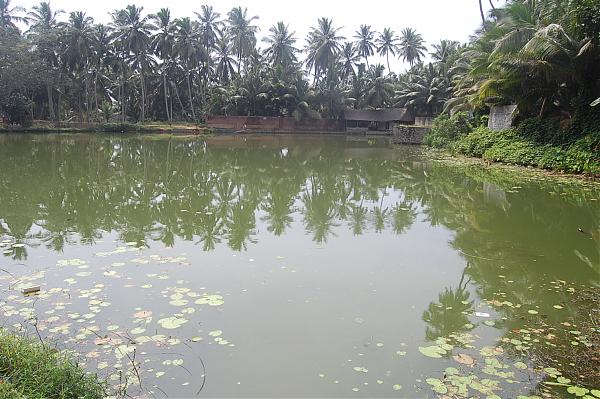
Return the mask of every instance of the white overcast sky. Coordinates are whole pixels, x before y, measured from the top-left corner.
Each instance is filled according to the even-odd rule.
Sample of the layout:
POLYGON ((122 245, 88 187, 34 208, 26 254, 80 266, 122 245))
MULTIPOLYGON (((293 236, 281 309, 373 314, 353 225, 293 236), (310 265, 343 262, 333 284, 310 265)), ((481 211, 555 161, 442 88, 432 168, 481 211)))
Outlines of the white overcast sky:
MULTIPOLYGON (((259 16, 257 24, 260 28, 259 38, 268 32, 269 27, 278 21, 285 21, 298 35, 298 47, 304 48, 305 38, 311 26, 315 26, 318 17, 328 17, 333 18, 335 25, 342 27, 342 35, 351 40, 361 23, 370 25, 379 32, 388 26, 398 33, 402 28, 409 27, 415 28, 423 37, 429 47, 441 39, 448 39, 466 41, 481 22, 477 0, 381 0, 377 1, 333 0, 305 0, 301 1, 245 0, 186 1, 174 0, 167 2, 163 0, 139 0, 135 1, 111 0, 94 1, 86 0, 51 0, 52 7, 69 12, 79 10, 84 11, 98 22, 108 23, 109 19, 108 12, 132 4, 143 6, 146 13, 154 13, 162 7, 169 7, 174 17, 194 16, 193 11, 199 11, 201 4, 213 5, 223 17, 232 8, 236 6, 248 7, 249 15, 259 16)), ((28 8, 40 1, 33 0, 13 0, 11 4, 24 6, 28 8)), ((398 71, 405 67, 401 62, 394 62, 391 69, 398 71)), ((490 7, 488 1, 484 1, 487 11, 490 7)), ((497 3, 503 0, 493 0, 497 3)))

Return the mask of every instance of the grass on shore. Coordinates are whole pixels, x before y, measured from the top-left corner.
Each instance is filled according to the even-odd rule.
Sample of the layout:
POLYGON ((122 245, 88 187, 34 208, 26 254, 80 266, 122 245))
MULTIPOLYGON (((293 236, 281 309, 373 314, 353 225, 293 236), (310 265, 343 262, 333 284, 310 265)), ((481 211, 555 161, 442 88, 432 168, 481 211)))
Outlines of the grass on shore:
POLYGON ((0 398, 7 399, 101 399, 105 397, 105 385, 94 375, 87 374, 80 368, 65 354, 51 348, 46 345, 0 330, 0 398))
POLYGON ((204 126, 196 124, 179 122, 171 124, 158 122, 140 123, 109 123, 87 124, 54 123, 45 121, 36 121, 33 125, 26 127, 0 125, 0 132, 11 133, 176 133, 210 133, 210 130, 204 126))

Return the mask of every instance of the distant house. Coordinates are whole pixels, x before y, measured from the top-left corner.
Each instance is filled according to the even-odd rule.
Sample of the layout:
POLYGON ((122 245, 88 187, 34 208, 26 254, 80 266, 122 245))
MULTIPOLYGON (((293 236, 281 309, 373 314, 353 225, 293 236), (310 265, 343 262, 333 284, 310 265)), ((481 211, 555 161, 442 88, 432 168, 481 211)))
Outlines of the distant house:
POLYGON ((352 132, 359 133, 371 131, 374 132, 382 132, 391 133, 393 129, 394 124, 414 124, 415 119, 411 112, 405 108, 395 108, 391 109, 367 110, 361 110, 347 109, 344 116, 346 125, 346 131, 352 133, 352 132))

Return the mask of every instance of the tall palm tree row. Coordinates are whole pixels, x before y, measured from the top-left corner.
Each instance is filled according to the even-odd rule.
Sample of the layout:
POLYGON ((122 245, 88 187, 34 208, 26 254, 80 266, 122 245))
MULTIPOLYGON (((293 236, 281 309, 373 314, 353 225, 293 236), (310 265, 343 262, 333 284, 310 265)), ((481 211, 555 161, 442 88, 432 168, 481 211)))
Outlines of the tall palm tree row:
POLYGON ((0 76, 12 76, 0 81, 0 114, 16 93, 31 118, 81 122, 116 121, 201 121, 208 114, 289 116, 340 118, 347 107, 364 108, 409 107, 416 115, 434 116, 442 112, 485 109, 493 104, 516 103, 523 112, 533 115, 575 114, 575 110, 591 106, 600 95, 600 72, 597 67, 600 59, 599 7, 595 1, 508 0, 504 6, 493 7, 467 44, 445 39, 433 44, 429 52, 421 34, 412 28, 375 30, 368 24, 361 24, 349 40, 343 35, 341 26, 331 18, 319 18, 310 30, 303 47, 293 29, 284 21, 277 22, 259 39, 258 18, 244 8, 236 7, 222 15, 212 7, 204 5, 192 17, 174 18, 168 7, 149 14, 141 7, 131 5, 112 11, 109 25, 96 24, 86 13, 77 11, 66 14, 43 1, 29 11, 6 0, 0 0, 0 76), (399 62, 409 66, 405 72, 394 73, 391 68, 399 62))

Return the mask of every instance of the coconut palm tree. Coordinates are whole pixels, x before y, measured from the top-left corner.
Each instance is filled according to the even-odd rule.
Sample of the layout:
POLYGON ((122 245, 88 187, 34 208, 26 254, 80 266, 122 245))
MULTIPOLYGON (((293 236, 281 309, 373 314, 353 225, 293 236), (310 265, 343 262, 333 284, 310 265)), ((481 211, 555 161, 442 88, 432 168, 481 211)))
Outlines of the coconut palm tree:
POLYGON ((297 58, 296 54, 298 51, 294 44, 296 43, 295 32, 289 32, 289 26, 283 22, 279 22, 268 30, 271 34, 262 40, 269 46, 265 49, 264 54, 273 66, 280 65, 287 67, 297 62, 297 58))
POLYGON ((38 4, 33 6, 31 11, 28 13, 30 26, 30 30, 41 29, 48 29, 56 26, 58 17, 65 12, 62 10, 53 10, 51 6, 50 2, 41 2, 38 4))
POLYGON ((339 35, 340 28, 335 28, 333 24, 333 20, 328 18, 320 18, 316 27, 312 27, 307 40, 308 43, 305 50, 308 54, 306 62, 309 70, 314 70, 315 86, 318 81, 318 76, 327 71, 333 65, 337 58, 341 49, 341 42, 345 38, 339 35))
POLYGON ((233 43, 233 48, 238 60, 238 75, 243 62, 244 66, 247 58, 254 50, 256 46, 256 34, 259 28, 252 23, 259 18, 256 16, 248 17, 247 8, 235 7, 228 13, 227 26, 227 32, 230 39, 233 43))
POLYGON ((80 117, 83 117, 82 105, 86 106, 88 121, 90 118, 91 107, 89 95, 90 88, 88 72, 92 54, 95 38, 93 23, 93 19, 89 17, 83 12, 78 11, 70 14, 68 22, 63 32, 62 44, 64 48, 61 55, 64 63, 65 68, 73 74, 76 81, 83 81, 85 86, 85 99, 79 99, 80 113, 80 117))
POLYGON ((213 73, 212 64, 213 60, 210 56, 211 52, 216 49, 216 43, 223 30, 223 22, 221 19, 221 14, 215 11, 212 6, 201 5, 201 13, 195 13, 198 19, 199 39, 202 46, 205 57, 203 76, 204 89, 206 89, 211 73, 213 73))
POLYGON ((215 52, 215 74, 220 83, 224 85, 228 84, 235 73, 235 69, 237 62, 233 56, 232 46, 226 36, 220 36, 215 44, 216 49, 215 52))
POLYGON ((162 62, 161 72, 163 84, 163 91, 166 115, 169 122, 173 121, 169 106, 169 95, 168 72, 171 66, 172 61, 175 36, 175 26, 171 18, 171 14, 169 8, 164 8, 150 17, 154 21, 153 30, 156 32, 152 38, 151 47, 152 51, 162 62))
POLYGON ((376 32, 371 29, 371 26, 362 24, 359 29, 359 30, 355 32, 354 38, 356 39, 355 43, 358 54, 365 59, 366 64, 368 70, 369 64, 368 57, 373 56, 375 52, 376 48, 374 41, 376 32))
POLYGON ((389 28, 385 28, 377 39, 377 50, 379 55, 386 57, 388 69, 388 73, 391 73, 391 70, 389 60, 390 53, 394 58, 399 51, 398 42, 398 38, 393 30, 389 28))
POLYGON ((57 17, 65 12, 61 10, 53 10, 49 2, 41 2, 37 5, 33 6, 32 10, 28 13, 30 21, 30 27, 28 33, 29 38, 35 43, 36 49, 42 59, 46 64, 50 76, 46 76, 46 87, 48 99, 48 106, 49 116, 52 121, 55 117, 52 81, 54 77, 51 71, 58 65, 58 46, 59 40, 58 36, 59 32, 57 28, 57 17))
POLYGON ((425 54, 426 48, 424 44, 424 41, 421 35, 411 28, 404 28, 401 33, 400 42, 399 46, 400 50, 399 54, 405 62, 408 62, 411 66, 420 61, 425 54))
POLYGON ((214 48, 217 40, 222 31, 223 23, 220 19, 221 18, 221 14, 215 11, 212 6, 201 5, 201 13, 195 13, 198 19, 199 25, 199 29, 200 41, 207 52, 214 48))
POLYGON ((113 26, 114 32, 114 38, 125 51, 130 63, 134 66, 133 70, 139 70, 140 77, 141 95, 140 118, 142 123, 145 122, 146 102, 146 83, 145 78, 149 71, 150 67, 153 62, 150 56, 151 32, 153 27, 149 22, 149 16, 142 16, 143 7, 138 7, 134 5, 128 5, 126 8, 117 12, 117 18, 114 22, 113 26))
POLYGON ((379 76, 374 79, 369 83, 369 87, 366 94, 366 101, 367 105, 373 108, 382 108, 391 102, 394 95, 394 88, 393 84, 389 82, 385 77, 379 76))
MULTIPOLYGON (((340 55, 340 74, 342 81, 346 81, 352 76, 356 74, 355 70, 355 66, 357 66, 361 58, 361 56, 357 53, 356 48, 354 43, 349 42, 345 42, 342 48, 340 55)), ((364 67, 364 63, 362 66, 364 67)))
POLYGON ((436 116, 441 112, 445 104, 450 98, 452 93, 450 83, 444 76, 440 69, 443 65, 430 63, 426 67, 421 64, 414 65, 409 72, 407 81, 401 83, 401 88, 396 93, 396 97, 397 105, 408 107, 414 110, 417 115, 424 116, 436 116))
POLYGON ((186 17, 177 20, 175 24, 176 26, 176 33, 174 45, 174 52, 185 67, 187 88, 189 105, 192 119, 196 119, 193 97, 192 83, 193 73, 198 64, 198 60, 203 59, 203 54, 201 54, 203 50, 199 42, 199 35, 197 25, 192 22, 191 19, 186 17))
POLYGON ((18 31, 18 26, 17 28, 16 23, 24 23, 28 22, 28 18, 23 15, 26 11, 24 7, 20 6, 11 7, 11 0, 0 0, 0 29, 3 30, 8 29, 18 31))
POLYGON ((445 63, 449 63, 457 54, 460 47, 460 42, 456 41, 448 40, 442 40, 437 44, 432 45, 434 51, 430 53, 432 59, 438 62, 445 63))

